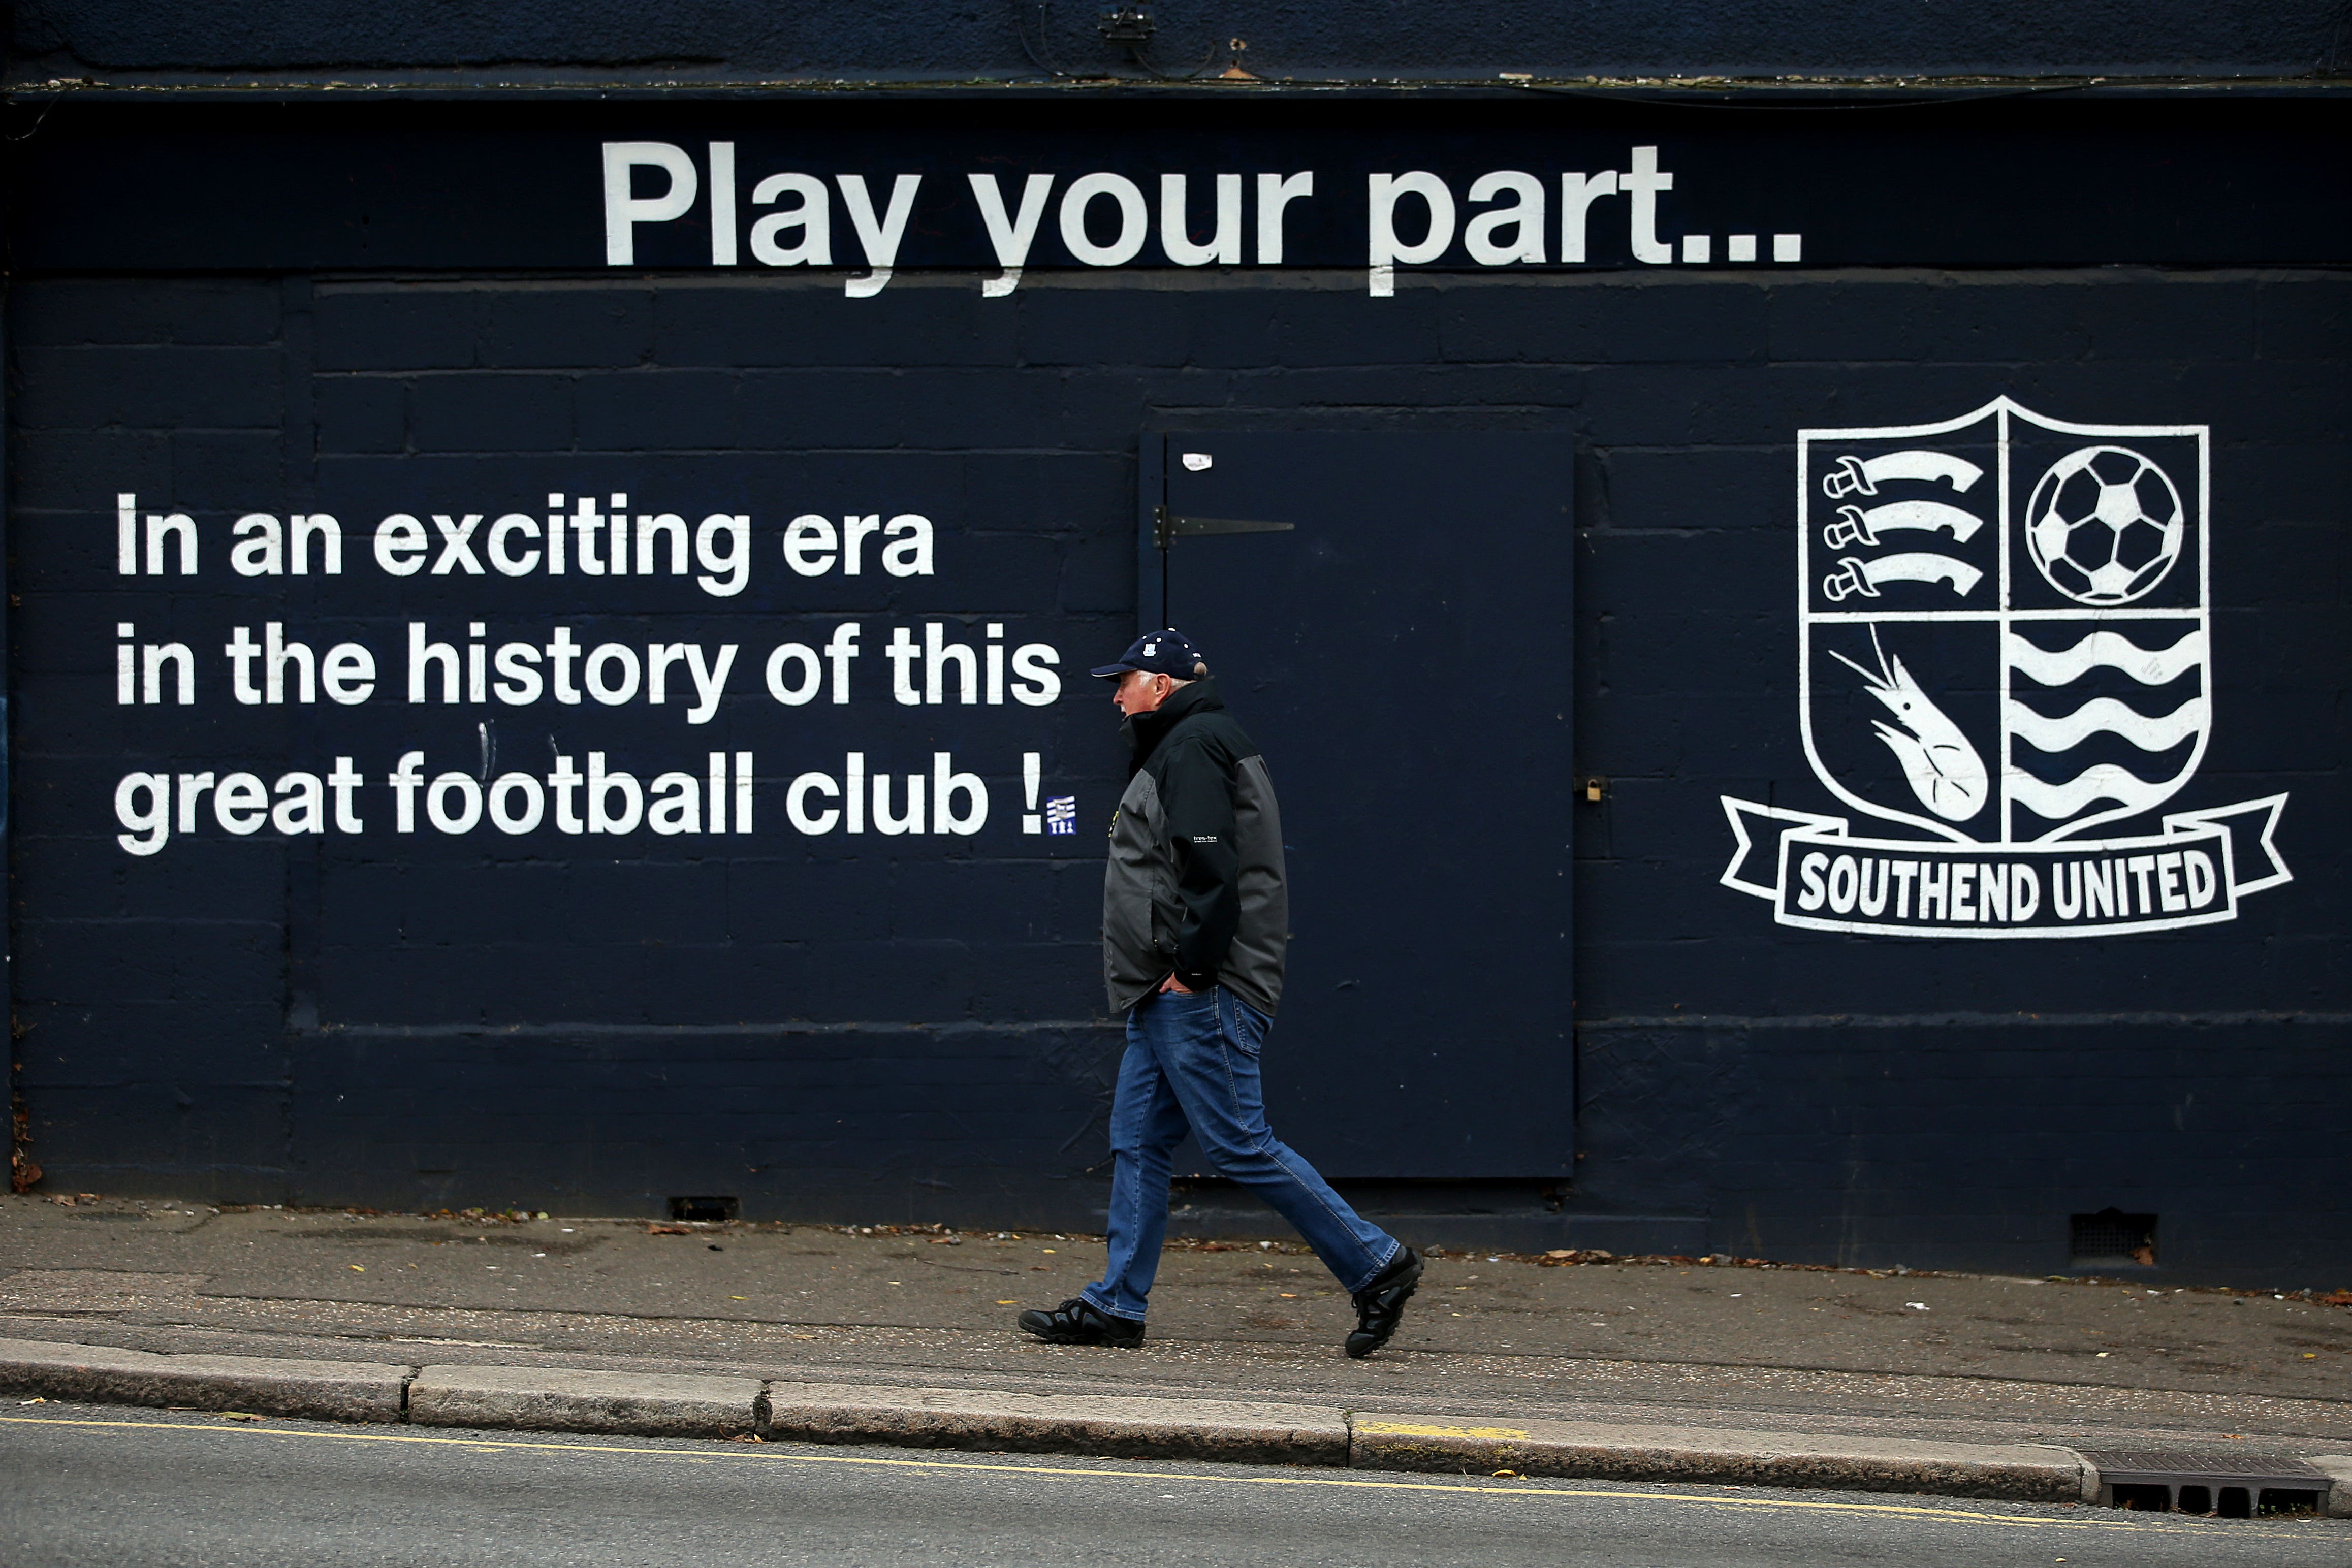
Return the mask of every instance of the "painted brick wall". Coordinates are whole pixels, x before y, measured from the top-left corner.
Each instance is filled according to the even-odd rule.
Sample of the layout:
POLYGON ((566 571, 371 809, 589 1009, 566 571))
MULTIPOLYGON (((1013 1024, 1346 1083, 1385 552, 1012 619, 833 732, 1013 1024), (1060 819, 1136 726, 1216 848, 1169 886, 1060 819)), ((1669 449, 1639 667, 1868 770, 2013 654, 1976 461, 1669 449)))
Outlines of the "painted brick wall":
MULTIPOLYGON (((982 300, 970 279, 903 277, 876 301, 769 281, 25 280, 11 299, 16 1015, 37 1155, 59 1185, 289 1201, 643 1207, 665 1192, 737 1191, 759 1212, 1079 1222, 1095 1197, 1110 1044, 1093 977, 1095 871, 1087 859, 907 858, 883 906, 826 895, 841 867, 794 847, 729 866, 723 901, 688 857, 509 855, 467 871, 217 836, 132 866, 112 844, 102 794, 134 737, 111 702, 109 505, 123 487, 194 508, 536 482, 549 465, 687 476, 712 452, 753 455, 776 473, 922 474, 961 509, 954 591, 863 613, 1046 615, 1071 667, 1133 624, 1134 453, 1149 419, 1279 423, 1429 418, 1559 430, 1580 449, 1580 766, 1612 780, 1604 803, 1578 807, 1580 1098, 1578 1207, 1706 1218, 1714 1245, 1782 1257, 2047 1270, 2063 1265, 2065 1214, 2113 1205, 2165 1215, 2167 1263, 2189 1270, 2318 1268, 2346 1256, 2347 1008, 2347 561, 2352 284, 2326 276, 2110 272, 1416 279, 1373 302, 1360 277, 1034 279, 1010 300, 982 300), (2059 418, 2213 425, 2218 720, 2202 778, 2231 798, 2289 790, 2280 844, 2297 878, 2203 931, 2071 943, 1908 942, 1805 934, 1717 883, 1731 845, 1717 796, 1822 807, 1796 737, 1790 493, 1798 428, 1946 419, 2003 393, 2059 418)), ((1116 782, 1109 719, 1079 690, 1043 716, 1084 797, 1116 782)), ((209 708, 205 747, 258 753, 300 741, 264 711, 209 708)), ((829 622, 846 600, 764 607, 829 622)), ((1496 658, 1543 661, 1494 627, 1496 658)))

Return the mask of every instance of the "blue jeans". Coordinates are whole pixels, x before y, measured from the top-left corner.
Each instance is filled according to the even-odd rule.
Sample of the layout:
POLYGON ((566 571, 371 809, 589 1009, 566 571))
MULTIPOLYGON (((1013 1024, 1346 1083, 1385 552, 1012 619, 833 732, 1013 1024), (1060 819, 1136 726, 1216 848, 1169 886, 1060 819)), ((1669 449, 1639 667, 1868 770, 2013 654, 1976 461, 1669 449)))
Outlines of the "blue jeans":
POLYGON ((1219 1172, 1255 1192, 1294 1226, 1349 1294, 1361 1289, 1399 1255, 1399 1241, 1359 1217, 1303 1158, 1275 1137, 1265 1118, 1259 1056, 1271 1019, 1222 988, 1197 993, 1159 992, 1133 1009, 1109 1125, 1115 1163, 1108 1229, 1108 1264, 1105 1279, 1084 1289, 1085 1298, 1112 1315, 1141 1321, 1159 1263, 1167 1224, 1173 1154, 1189 1127, 1219 1172))

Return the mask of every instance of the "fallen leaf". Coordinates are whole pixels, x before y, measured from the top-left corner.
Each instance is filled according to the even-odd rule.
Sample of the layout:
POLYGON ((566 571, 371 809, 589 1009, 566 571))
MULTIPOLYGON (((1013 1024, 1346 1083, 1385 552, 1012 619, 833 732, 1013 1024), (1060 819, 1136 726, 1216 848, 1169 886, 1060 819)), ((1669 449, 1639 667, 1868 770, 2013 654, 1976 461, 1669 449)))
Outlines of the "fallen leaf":
POLYGON ((1015 1300, 1006 1299, 1004 1300, 1000 1300, 994 1304, 1003 1305, 1008 1305, 1016 1304, 1015 1300))
POLYGON ((646 1233, 651 1235, 688 1235, 692 1233, 689 1228, 684 1226, 652 1223, 646 1227, 646 1233))
POLYGON ((356 1265, 349 1265, 348 1267, 353 1271, 365 1271, 364 1266, 356 1265))

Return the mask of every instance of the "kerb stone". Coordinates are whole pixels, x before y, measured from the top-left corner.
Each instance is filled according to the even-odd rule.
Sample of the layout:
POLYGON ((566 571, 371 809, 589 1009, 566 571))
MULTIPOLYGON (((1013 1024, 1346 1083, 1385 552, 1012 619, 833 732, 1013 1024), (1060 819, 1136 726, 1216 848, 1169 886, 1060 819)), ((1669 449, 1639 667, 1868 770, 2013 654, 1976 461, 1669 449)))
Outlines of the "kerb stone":
POLYGON ((1944 1443, 1915 1439, 1635 1425, 1514 1421, 1487 1424, 1455 1416, 1360 1413, 1353 1416, 1350 1462, 1357 1468, 1486 1475, 1502 1469, 1530 1476, 1903 1492, 2055 1502, 2082 1501, 2084 1463, 2070 1450, 2054 1447, 1944 1443))
POLYGON ((2337 1518, 2352 1518, 2352 1453, 2305 1457, 2305 1461, 2327 1474, 2332 1480, 2327 1507, 2328 1515, 2337 1518))
POLYGON ((914 1389, 781 1382, 770 1385, 766 1433, 772 1437, 828 1443, 878 1442, 905 1446, 1344 1467, 1349 1461, 1349 1429, 1339 1410, 1276 1404, 1106 1396, 1058 1396, 971 1390, 914 1389))
POLYGON ((424 1367, 410 1388, 409 1420, 418 1425, 680 1437, 728 1437, 753 1432, 761 1384, 756 1379, 714 1375, 675 1375, 535 1368, 445 1365, 424 1367))
POLYGON ((0 1341, 0 1393, 88 1402, 222 1410, 344 1421, 397 1422, 402 1418, 403 1386, 413 1369, 405 1365, 206 1354, 166 1354, 110 1347, 9 1339, 0 1341))

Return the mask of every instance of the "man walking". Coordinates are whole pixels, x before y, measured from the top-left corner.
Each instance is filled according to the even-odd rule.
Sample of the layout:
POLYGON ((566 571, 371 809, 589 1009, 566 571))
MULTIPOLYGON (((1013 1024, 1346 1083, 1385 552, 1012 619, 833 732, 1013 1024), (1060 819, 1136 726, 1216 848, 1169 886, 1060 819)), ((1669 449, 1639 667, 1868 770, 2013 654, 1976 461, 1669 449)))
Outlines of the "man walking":
POLYGON ((1114 1162, 1106 1276, 1055 1309, 1022 1312, 1019 1326, 1050 1343, 1134 1346, 1144 1338, 1146 1304, 1166 1230, 1173 1153, 1189 1127, 1220 1172, 1256 1192, 1297 1229, 1353 1299, 1360 1322, 1344 1343, 1348 1355, 1361 1358, 1389 1341, 1423 1270, 1420 1256, 1356 1214, 1303 1158, 1275 1137, 1264 1116, 1258 1057, 1280 995, 1288 932, 1283 849, 1276 802, 1263 757, 1221 702, 1204 660, 1172 629, 1139 637, 1117 662, 1091 672, 1111 682, 1130 751, 1130 780, 1113 820, 1104 898, 1104 964, 1111 1008, 1129 1015, 1110 1126, 1114 1162))

